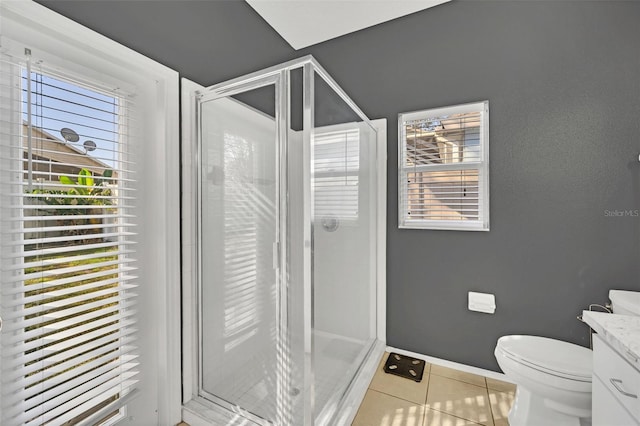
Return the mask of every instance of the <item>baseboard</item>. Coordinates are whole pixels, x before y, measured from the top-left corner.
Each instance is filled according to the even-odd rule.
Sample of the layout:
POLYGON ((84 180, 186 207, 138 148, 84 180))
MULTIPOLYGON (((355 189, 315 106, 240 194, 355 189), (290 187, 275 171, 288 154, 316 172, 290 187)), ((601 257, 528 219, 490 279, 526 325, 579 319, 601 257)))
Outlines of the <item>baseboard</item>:
POLYGON ((471 366, 426 355, 393 347, 387 346, 387 352, 392 352, 413 357, 434 364, 482 376, 506 382, 513 383, 507 376, 502 373, 495 372, 493 371, 471 366))

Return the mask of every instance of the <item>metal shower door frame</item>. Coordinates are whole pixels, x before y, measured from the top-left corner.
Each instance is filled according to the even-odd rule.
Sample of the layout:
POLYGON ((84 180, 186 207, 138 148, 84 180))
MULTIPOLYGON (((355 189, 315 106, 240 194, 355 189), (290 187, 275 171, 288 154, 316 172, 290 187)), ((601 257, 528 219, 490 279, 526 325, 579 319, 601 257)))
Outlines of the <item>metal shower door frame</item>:
MULTIPOLYGON (((312 393, 314 376, 313 350, 314 346, 313 326, 314 310, 313 296, 314 292, 313 273, 313 234, 314 224, 312 218, 313 189, 311 183, 313 152, 312 148, 314 121, 314 76, 318 76, 365 122, 375 131, 369 119, 315 59, 309 55, 196 91, 195 102, 195 127, 196 131, 195 170, 202 170, 202 138, 201 103, 227 97, 275 84, 276 160, 276 195, 277 238, 276 307, 276 343, 277 347, 276 378, 276 426, 294 425, 292 397, 294 387, 302 387, 304 400, 304 426, 312 426, 314 421, 314 398, 312 393), (303 69, 303 187, 303 251, 304 341, 303 382, 296 386, 292 385, 291 362, 290 291, 288 258, 290 233, 287 216, 289 192, 288 181, 289 139, 288 134, 291 122, 290 72, 296 69, 303 69)), ((196 329, 197 342, 196 369, 198 395, 233 413, 237 413, 257 424, 272 425, 270 421, 261 418, 236 405, 204 391, 202 384, 202 262, 202 238, 196 237, 196 247, 197 253, 195 257, 197 314, 196 329)), ((196 178, 196 212, 195 235, 199 236, 202 225, 202 189, 201 174, 196 178)))
MULTIPOLYGON (((202 124, 201 119, 202 103, 228 97, 272 85, 275 87, 276 156, 275 160, 276 180, 275 184, 277 200, 275 214, 277 218, 275 231, 278 256, 278 267, 276 271, 276 318, 276 349, 277 362, 276 369, 276 402, 276 425, 286 425, 286 413, 290 412, 289 380, 283 368, 287 365, 282 348, 288 348, 289 334, 287 316, 288 301, 286 287, 286 257, 282 255, 287 240, 286 213, 286 169, 280 164, 286 164, 287 148, 286 128, 287 124, 288 74, 284 69, 279 72, 264 73, 260 76, 247 76, 214 86, 196 92, 195 103, 195 114, 197 134, 196 143, 196 170, 202 170, 202 124)), ((257 424, 268 425, 272 423, 240 407, 204 390, 203 379, 202 338, 203 334, 202 313, 202 238, 197 238, 196 272, 197 276, 196 294, 197 306, 197 340, 198 344, 197 357, 197 386, 198 394, 232 412, 236 412, 257 424)), ((202 224, 202 192, 203 188, 201 176, 199 173, 196 182, 197 187, 196 208, 197 213, 196 226, 196 235, 200 235, 202 224)))

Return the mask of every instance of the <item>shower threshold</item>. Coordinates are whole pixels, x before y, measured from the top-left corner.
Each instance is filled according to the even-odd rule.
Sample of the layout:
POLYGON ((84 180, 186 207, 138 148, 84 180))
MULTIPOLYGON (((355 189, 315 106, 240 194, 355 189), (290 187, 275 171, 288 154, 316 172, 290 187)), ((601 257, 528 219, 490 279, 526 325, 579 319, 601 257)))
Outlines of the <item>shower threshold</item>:
MULTIPOLYGON (((356 352, 355 340, 320 331, 315 334, 317 368, 314 373, 316 384, 315 392, 316 398, 316 407, 322 407, 315 419, 314 426, 348 426, 354 417, 385 348, 381 341, 371 341, 365 346, 360 345, 356 352), (348 365, 348 355, 354 355, 359 362, 348 365), (340 346, 341 352, 329 352, 333 345, 340 346), (336 386, 337 376, 341 377, 336 386), (347 379, 353 377, 352 381, 347 379)), ((239 403, 254 403, 251 414, 238 407, 234 412, 204 397, 193 399, 183 406, 183 419, 191 426, 229 425, 234 426, 274 425, 276 423, 262 419, 271 417, 275 411, 275 407, 267 406, 268 398, 264 400, 264 404, 255 405, 256 397, 264 394, 264 384, 258 381, 238 399, 239 403)), ((294 398, 294 404, 302 404, 304 396, 300 388, 294 398)))

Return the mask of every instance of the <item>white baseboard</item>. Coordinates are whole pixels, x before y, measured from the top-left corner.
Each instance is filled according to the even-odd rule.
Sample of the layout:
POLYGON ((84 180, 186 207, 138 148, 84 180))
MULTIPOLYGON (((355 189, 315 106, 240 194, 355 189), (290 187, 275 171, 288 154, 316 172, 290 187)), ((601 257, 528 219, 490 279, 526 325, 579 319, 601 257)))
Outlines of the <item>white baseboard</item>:
POLYGON ((492 371, 459 363, 438 358, 414 352, 388 346, 387 345, 386 352, 392 352, 413 357, 434 364, 482 376, 506 382, 513 383, 507 376, 502 373, 492 371))

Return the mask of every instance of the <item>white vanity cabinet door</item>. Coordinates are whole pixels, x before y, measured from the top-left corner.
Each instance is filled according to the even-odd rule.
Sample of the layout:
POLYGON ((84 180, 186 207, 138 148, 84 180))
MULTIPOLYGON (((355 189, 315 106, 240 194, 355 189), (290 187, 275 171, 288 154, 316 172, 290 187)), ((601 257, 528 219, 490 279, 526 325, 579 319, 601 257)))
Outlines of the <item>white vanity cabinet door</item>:
POLYGON ((592 399, 593 403, 592 412, 592 426, 635 426, 639 425, 628 412, 619 401, 617 401, 598 377, 594 375, 592 383, 592 399))
POLYGON ((640 424, 640 371, 637 370, 598 336, 594 334, 594 368, 592 396, 593 426, 610 426, 617 425, 626 426, 631 425, 635 426, 640 424))

